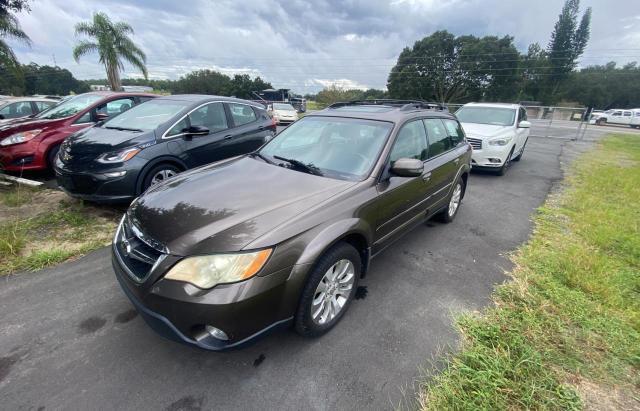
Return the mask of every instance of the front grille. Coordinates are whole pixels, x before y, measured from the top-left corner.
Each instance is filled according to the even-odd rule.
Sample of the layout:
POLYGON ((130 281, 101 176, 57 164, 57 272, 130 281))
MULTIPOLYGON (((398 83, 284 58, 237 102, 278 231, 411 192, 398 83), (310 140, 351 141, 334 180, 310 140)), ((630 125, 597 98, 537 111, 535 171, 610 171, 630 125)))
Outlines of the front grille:
POLYGON ((134 281, 139 282, 144 282, 151 272, 154 265, 163 259, 166 255, 163 251, 159 249, 158 243, 147 238, 132 224, 127 216, 125 216, 119 229, 115 243, 115 248, 121 261, 127 269, 127 271, 134 281))
POLYGON ((482 148, 482 140, 480 139, 471 138, 467 137, 467 140, 471 145, 474 150, 481 150, 482 148))

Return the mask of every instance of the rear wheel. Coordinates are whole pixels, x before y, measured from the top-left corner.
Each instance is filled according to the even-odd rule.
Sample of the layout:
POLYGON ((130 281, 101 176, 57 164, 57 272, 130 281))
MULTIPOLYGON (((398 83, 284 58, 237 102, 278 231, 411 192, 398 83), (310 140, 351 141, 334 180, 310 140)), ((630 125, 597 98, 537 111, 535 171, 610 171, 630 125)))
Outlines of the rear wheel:
POLYGON ((453 221, 458 211, 461 204, 462 199, 464 195, 465 188, 465 184, 463 180, 459 177, 455 183, 452 191, 450 195, 447 207, 438 215, 438 220, 445 223, 449 223, 453 221))
POLYGON ((311 337, 319 336, 327 332, 337 324, 346 311, 354 296, 360 274, 362 264, 360 255, 354 247, 346 243, 338 243, 318 259, 304 287, 295 318, 295 328, 298 333, 304 336, 311 337))
POLYGON ((180 173, 181 170, 177 167, 171 164, 167 163, 163 163, 156 166, 151 169, 146 175, 144 179, 142 187, 142 191, 146 191, 151 186, 162 182, 180 173))
POLYGON ((607 122, 606 119, 598 119, 596 122, 597 125, 601 126, 606 125, 607 122))

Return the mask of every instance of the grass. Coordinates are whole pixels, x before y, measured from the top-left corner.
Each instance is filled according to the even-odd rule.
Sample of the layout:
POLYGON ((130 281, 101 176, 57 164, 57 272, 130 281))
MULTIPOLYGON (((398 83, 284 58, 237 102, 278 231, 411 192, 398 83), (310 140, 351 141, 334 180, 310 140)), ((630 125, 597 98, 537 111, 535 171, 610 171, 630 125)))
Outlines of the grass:
POLYGON ((119 212, 115 210, 101 209, 67 197, 63 193, 51 190, 32 190, 20 186, 9 191, 0 192, 1 203, 0 212, 0 276, 26 270, 33 271, 79 256, 109 243, 115 227, 119 212))
POLYGON ((10 190, 6 192, 1 196, 2 202, 5 206, 10 207, 18 207, 28 203, 32 200, 34 196, 39 190, 36 188, 27 187, 25 186, 18 190, 10 190))
POLYGON ((631 135, 611 135, 593 151, 576 160, 567 176, 563 190, 551 196, 535 216, 535 230, 530 240, 512 257, 516 267, 511 274, 513 281, 497 288, 494 294, 495 306, 478 315, 465 315, 456 320, 463 337, 461 352, 451 355, 443 372, 423 384, 419 400, 423 410, 580 409, 588 405, 592 408, 640 408, 640 139, 631 135))

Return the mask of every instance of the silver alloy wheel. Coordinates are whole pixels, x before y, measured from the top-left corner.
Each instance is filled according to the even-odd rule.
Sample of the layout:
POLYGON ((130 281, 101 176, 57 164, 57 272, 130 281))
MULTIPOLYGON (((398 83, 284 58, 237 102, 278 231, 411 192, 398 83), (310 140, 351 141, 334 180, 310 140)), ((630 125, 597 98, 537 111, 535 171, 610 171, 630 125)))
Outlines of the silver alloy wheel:
POLYGON ((151 186, 164 181, 171 177, 175 176, 177 173, 173 170, 167 169, 166 169, 158 171, 151 180, 151 186))
POLYGON ((349 298, 355 281, 355 269, 353 263, 347 259, 342 259, 331 266, 325 273, 315 291, 311 307, 311 313, 312 319, 316 324, 323 325, 331 321, 341 312, 349 298))
POLYGON ((459 206, 461 199, 462 191, 462 187, 460 183, 457 183, 454 189, 454 191, 451 197, 449 205, 448 212, 449 217, 453 217, 455 215, 456 211, 459 206))

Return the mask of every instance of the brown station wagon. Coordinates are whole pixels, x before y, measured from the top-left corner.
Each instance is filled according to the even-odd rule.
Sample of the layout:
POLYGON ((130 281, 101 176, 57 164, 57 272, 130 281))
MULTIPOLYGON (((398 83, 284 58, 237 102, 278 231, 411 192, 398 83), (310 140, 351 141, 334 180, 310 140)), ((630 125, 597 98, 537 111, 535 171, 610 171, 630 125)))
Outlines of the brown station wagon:
POLYGON ((124 216, 113 241, 113 264, 119 284, 148 324, 168 338, 210 350, 222 350, 241 345, 270 330, 292 324, 301 335, 318 336, 330 330, 346 312, 361 277, 365 275, 373 257, 408 230, 434 216, 448 223, 454 219, 464 196, 472 151, 456 118, 438 105, 419 101, 379 100, 337 103, 324 110, 306 115, 253 153, 187 171, 149 189, 135 200, 124 216))

